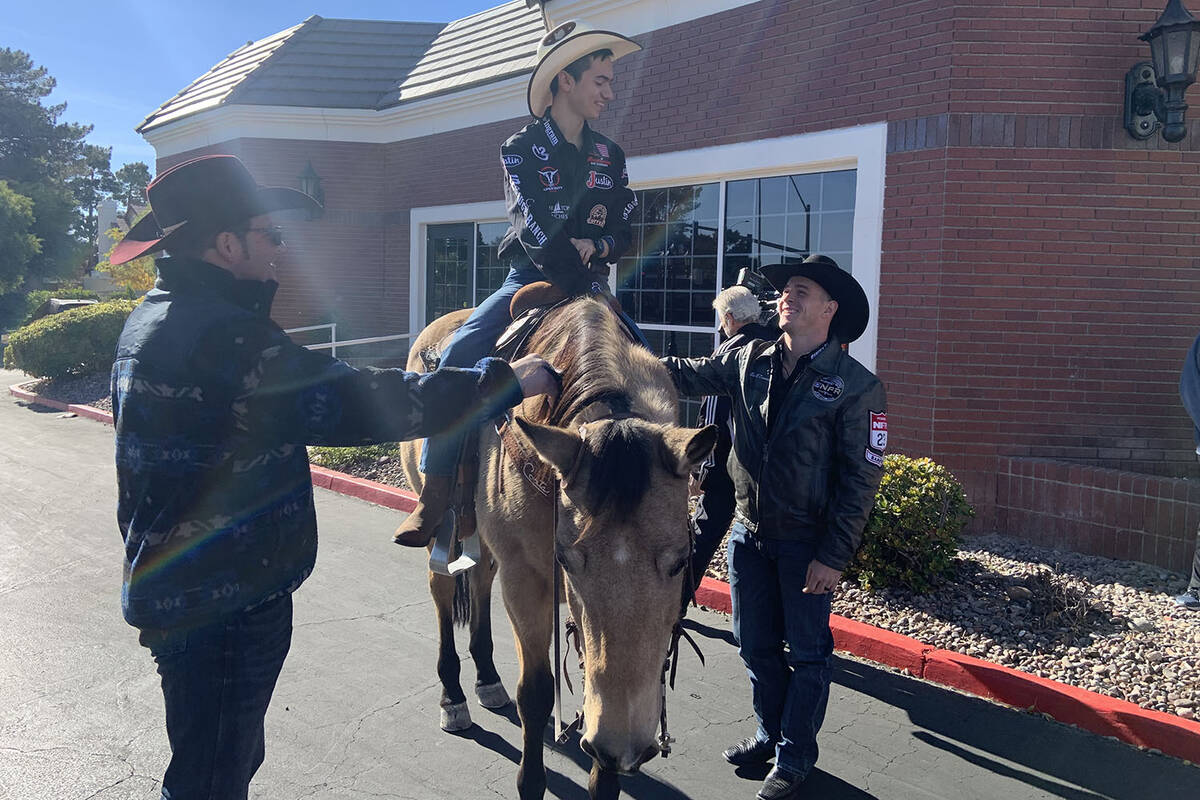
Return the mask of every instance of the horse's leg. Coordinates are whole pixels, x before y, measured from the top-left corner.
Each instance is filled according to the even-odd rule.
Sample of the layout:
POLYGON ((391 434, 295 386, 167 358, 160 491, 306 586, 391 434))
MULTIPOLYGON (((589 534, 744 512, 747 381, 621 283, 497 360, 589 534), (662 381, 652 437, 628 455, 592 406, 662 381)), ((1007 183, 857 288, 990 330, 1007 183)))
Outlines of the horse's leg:
POLYGON ((438 622, 439 646, 437 673, 442 684, 442 697, 440 703, 440 727, 446 731, 460 731, 471 727, 470 715, 460 681, 460 660, 455 647, 453 609, 455 590, 455 579, 429 571, 429 585, 438 622))
POLYGON ((517 782, 520 800, 541 800, 545 792, 546 780, 543 753, 543 735, 553 707, 553 684, 549 658, 549 649, 552 625, 551 590, 547 577, 521 565, 512 565, 512 572, 506 561, 506 574, 523 575, 522 581, 501 579, 501 585, 510 620, 513 625, 520 672, 517 688, 517 706, 522 725, 523 747, 517 782))
POLYGON ((590 772, 588 789, 589 793, 589 800, 615 800, 620 796, 619 774, 611 770, 602 769, 598 762, 594 761, 590 772))
POLYGON ((477 677, 475 689, 482 707, 493 709, 501 708, 511 702, 509 696, 502 683, 493 661, 493 643, 491 623, 491 593, 496 570, 490 554, 486 550, 482 553, 483 562, 471 570, 471 629, 469 650, 475 663, 477 677))

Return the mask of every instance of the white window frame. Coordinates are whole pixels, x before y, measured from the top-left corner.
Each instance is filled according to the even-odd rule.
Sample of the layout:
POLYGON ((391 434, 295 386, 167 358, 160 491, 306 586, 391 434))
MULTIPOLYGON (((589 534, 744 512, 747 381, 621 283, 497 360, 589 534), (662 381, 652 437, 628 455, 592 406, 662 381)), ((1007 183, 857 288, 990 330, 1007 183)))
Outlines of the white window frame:
MULTIPOLYGON (((473 203, 415 208, 410 210, 410 254, 409 325, 414 337, 425 327, 427 248, 428 226, 435 225, 472 222, 478 224, 506 221, 507 217, 504 201, 497 200, 473 203)), ((472 277, 472 287, 474 287, 475 279, 473 264, 472 277)))

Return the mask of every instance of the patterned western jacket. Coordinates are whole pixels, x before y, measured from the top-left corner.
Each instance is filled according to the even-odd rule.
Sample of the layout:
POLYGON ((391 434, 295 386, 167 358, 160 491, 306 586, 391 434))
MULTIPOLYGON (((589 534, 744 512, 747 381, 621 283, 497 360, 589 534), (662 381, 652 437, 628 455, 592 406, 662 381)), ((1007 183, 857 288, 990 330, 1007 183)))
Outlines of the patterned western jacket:
POLYGON ((629 187, 624 153, 617 145, 585 124, 582 131, 582 151, 569 142, 548 115, 527 125, 502 145, 501 154, 506 176, 505 191, 511 226, 498 248, 500 257, 531 261, 548 279, 570 294, 582 294, 588 290, 595 278, 583 264, 569 238, 594 240, 599 253, 601 240, 607 243, 609 251, 603 259, 595 257, 589 266, 593 272, 605 273, 607 263, 614 263, 628 250, 632 240, 630 219, 637 207, 636 197, 629 187))
POLYGON ((201 624, 295 590, 312 570, 318 541, 306 444, 353 445, 421 437, 456 424, 476 424, 521 401, 521 390, 510 368, 500 360, 485 360, 477 370, 444 369, 424 376, 399 370, 354 369, 345 363, 294 344, 268 316, 276 284, 235 280, 231 273, 202 261, 175 257, 159 260, 157 285, 130 316, 121 335, 111 376, 119 495, 117 517, 126 552, 122 599, 125 620, 138 628, 171 629, 201 624))

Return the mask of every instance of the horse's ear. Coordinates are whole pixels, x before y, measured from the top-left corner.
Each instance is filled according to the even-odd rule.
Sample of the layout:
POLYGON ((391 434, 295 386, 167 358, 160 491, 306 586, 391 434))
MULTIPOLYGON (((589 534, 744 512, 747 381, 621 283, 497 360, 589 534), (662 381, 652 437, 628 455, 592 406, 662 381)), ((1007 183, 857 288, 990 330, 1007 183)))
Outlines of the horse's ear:
POLYGON ((560 478, 566 481, 577 464, 583 439, 573 431, 531 422, 519 417, 514 417, 513 421, 520 436, 528 441, 536 453, 558 473, 560 478))
POLYGON ((699 430, 688 428, 669 428, 662 434, 667 456, 667 467, 680 477, 686 477, 708 456, 717 442, 718 430, 715 425, 709 425, 699 430))

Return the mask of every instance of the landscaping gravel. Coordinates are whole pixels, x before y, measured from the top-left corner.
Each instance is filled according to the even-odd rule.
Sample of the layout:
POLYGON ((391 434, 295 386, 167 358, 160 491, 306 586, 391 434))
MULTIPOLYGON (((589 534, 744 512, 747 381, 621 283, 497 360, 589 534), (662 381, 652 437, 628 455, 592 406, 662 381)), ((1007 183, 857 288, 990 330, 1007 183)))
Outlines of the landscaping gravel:
MULTIPOLYGON (((966 538, 957 557, 957 576, 927 595, 892 589, 868 592, 845 580, 834 595, 833 610, 837 614, 918 639, 926 644, 976 657, 1190 719, 1200 716, 1200 612, 1176 609, 1170 599, 1186 585, 1184 576, 1144 564, 1050 549, 995 535, 966 538)), ((26 388, 55 399, 110 409, 107 374, 28 383, 26 388)), ((397 459, 384 456, 341 468, 353 475, 408 489, 397 459)), ((727 581, 723 546, 708 569, 708 576, 727 581)))

